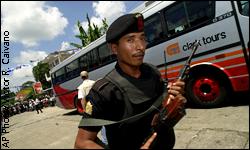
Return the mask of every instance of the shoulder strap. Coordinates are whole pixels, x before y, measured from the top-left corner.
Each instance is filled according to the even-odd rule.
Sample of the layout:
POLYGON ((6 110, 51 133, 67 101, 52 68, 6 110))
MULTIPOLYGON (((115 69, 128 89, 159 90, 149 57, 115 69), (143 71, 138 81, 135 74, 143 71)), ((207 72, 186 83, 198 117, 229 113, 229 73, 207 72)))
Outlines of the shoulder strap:
POLYGON ((122 118, 126 118, 131 116, 132 112, 133 109, 131 109, 132 107, 131 102, 130 104, 129 98, 127 94, 125 89, 120 86, 121 83, 123 83, 122 86, 125 82, 126 84, 126 80, 124 83, 124 78, 122 78, 119 74, 116 69, 114 69, 104 77, 106 78, 106 79, 117 87, 123 96, 125 105, 127 107, 124 107, 124 111, 123 116, 122 118))
POLYGON ((104 87, 109 83, 105 78, 101 78, 96 81, 95 82, 93 86, 92 85, 92 89, 96 90, 94 91, 99 91, 100 90, 104 87))

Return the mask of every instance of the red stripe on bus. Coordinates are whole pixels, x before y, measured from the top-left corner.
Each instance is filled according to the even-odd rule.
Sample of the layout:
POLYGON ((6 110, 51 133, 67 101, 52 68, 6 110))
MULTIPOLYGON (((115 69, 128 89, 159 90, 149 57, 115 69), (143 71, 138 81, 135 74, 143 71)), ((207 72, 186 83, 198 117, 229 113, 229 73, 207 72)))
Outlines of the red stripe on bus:
POLYGON ((225 67, 229 66, 234 65, 245 63, 245 60, 243 56, 240 57, 231 59, 229 59, 224 61, 213 63, 219 65, 221 67, 225 67))
MULTIPOLYGON (((248 73, 246 64, 241 66, 237 66, 223 70, 225 71, 231 76, 235 76, 247 74, 248 73)), ((244 63, 244 58, 237 58, 229 60, 228 60, 216 63, 215 64, 229 67, 230 66, 231 66, 239 64, 244 63), (229 64, 231 65, 228 65, 229 64)), ((169 78, 174 78, 178 76, 179 75, 179 71, 175 71, 177 72, 168 73, 167 76, 169 78)), ((165 74, 162 74, 162 77, 165 78, 165 74)))
MULTIPOLYGON (((74 103, 74 98, 77 94, 77 91, 73 92, 70 93, 66 94, 65 94, 61 96, 58 96, 59 99, 59 100, 63 106, 63 107, 67 109, 71 109, 75 108, 74 103)), ((57 85, 55 86, 54 87, 55 93, 58 95, 62 94, 70 91, 68 90, 67 90, 57 85)))
MULTIPOLYGON (((167 78, 174 78, 178 76, 179 75, 179 71, 175 72, 169 73, 167 75, 167 78)), ((166 78, 164 73, 162 76, 162 78, 166 78)))
POLYGON ((229 73, 230 76, 237 76, 244 75, 248 74, 247 66, 245 65, 241 65, 243 66, 237 66, 230 68, 225 69, 225 72, 229 73))
MULTIPOLYGON (((191 63, 192 65, 195 64, 205 62, 209 62, 215 60, 217 55, 215 56, 211 56, 213 57, 206 58, 196 61, 195 61, 191 63)), ((232 52, 226 53, 224 54, 226 58, 227 57, 232 56, 244 53, 241 51, 243 50, 237 50, 232 52)), ((167 69, 167 72, 174 70, 179 70, 184 66, 182 65, 177 65, 179 66, 174 66, 167 69)), ((165 69, 160 70, 161 73, 164 73, 165 71, 165 69)))
POLYGON ((245 91, 249 89, 249 77, 247 76, 242 76, 244 77, 239 77, 230 79, 233 87, 234 91, 245 91))

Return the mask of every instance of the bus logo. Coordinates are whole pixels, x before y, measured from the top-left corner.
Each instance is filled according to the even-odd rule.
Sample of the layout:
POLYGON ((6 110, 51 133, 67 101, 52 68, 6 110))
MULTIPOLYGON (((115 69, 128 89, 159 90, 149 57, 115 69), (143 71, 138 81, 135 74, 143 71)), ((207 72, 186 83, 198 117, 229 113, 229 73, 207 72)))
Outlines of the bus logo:
POLYGON ((166 49, 166 53, 169 55, 174 55, 180 53, 180 49, 178 43, 176 43, 169 45, 166 49))

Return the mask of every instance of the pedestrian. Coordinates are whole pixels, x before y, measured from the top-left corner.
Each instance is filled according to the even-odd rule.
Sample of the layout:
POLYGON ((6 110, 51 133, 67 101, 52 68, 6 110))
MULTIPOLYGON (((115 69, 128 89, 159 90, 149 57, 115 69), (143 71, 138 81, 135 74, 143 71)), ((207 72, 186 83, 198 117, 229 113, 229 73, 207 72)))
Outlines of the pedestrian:
POLYGON ((80 74, 81 77, 83 81, 81 85, 77 88, 78 90, 78 100, 81 101, 82 107, 84 110, 86 105, 86 101, 85 99, 90 90, 95 82, 95 81, 88 79, 88 72, 86 71, 82 71, 80 74))
POLYGON ((36 97, 35 103, 34 101, 36 112, 37 110, 37 114, 39 114, 39 110, 42 114, 43 113, 40 100, 37 98, 36 97))
MULTIPOLYGON (((146 48, 146 37, 144 31, 144 22, 142 14, 138 13, 121 16, 111 24, 106 33, 106 40, 113 53, 117 56, 117 62, 114 69, 103 78, 99 80, 94 84, 87 97, 87 107, 89 107, 88 111, 86 111, 88 118, 95 118, 115 121, 119 121, 124 119, 144 112, 151 107, 158 97, 164 93, 164 83, 157 68, 150 64, 144 63, 143 60, 146 48)), ((146 149, 150 148, 159 149, 164 149, 173 148, 175 143, 175 135, 173 127, 163 129, 161 133, 154 133, 150 138, 151 128, 151 123, 156 112, 154 111, 138 120, 117 124, 109 125, 105 126, 108 143, 108 148, 113 149, 146 149), (153 140, 157 141, 151 146, 153 140), (149 136, 149 140, 145 140, 149 136)), ((94 149, 103 148, 98 142, 97 134, 101 128, 100 126, 83 126, 80 124, 75 143, 75 148, 96 148, 94 149)), ((168 98, 170 101, 179 99, 183 104, 187 100, 182 95, 184 87, 184 81, 178 80, 168 86, 172 90, 168 90, 168 98)), ((86 119, 85 115, 82 120, 86 119)))

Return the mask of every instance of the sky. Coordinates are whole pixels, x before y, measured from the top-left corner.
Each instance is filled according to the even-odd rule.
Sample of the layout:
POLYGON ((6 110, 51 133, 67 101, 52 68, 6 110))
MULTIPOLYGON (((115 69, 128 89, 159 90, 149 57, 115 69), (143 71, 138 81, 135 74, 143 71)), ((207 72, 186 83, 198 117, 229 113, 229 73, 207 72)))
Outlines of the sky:
POLYGON ((76 24, 79 19, 84 29, 87 30, 87 22, 86 15, 88 14, 91 21, 92 22, 100 26, 102 19, 106 18, 109 25, 118 17, 131 11, 139 5, 143 3, 143 1, 1 1, 1 60, 3 59, 4 54, 9 55, 9 63, 4 65, 1 61, 1 70, 14 69, 11 75, 5 76, 1 75, 1 87, 3 87, 4 78, 9 80, 9 86, 12 92, 16 90, 15 86, 19 86, 28 81, 35 81, 32 73, 32 69, 39 61, 44 59, 48 54, 57 51, 75 48, 68 44, 71 42, 80 44, 80 40, 73 36, 79 33, 76 24), (8 46, 4 47, 4 36, 9 44, 8 46), (4 35, 5 32, 8 31, 9 35, 4 35), (31 59, 34 62, 30 62, 31 59))

